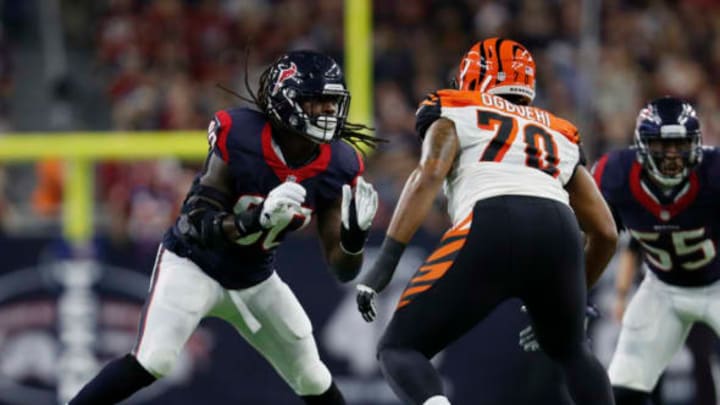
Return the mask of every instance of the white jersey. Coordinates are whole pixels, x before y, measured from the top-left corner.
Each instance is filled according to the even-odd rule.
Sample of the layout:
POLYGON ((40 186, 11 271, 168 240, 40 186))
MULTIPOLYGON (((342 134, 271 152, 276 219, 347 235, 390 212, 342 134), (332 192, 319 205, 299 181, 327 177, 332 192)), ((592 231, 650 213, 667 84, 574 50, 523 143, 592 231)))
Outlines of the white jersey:
POLYGON ((459 138, 460 150, 454 165, 445 182, 445 192, 448 199, 448 210, 454 224, 469 215, 476 201, 500 195, 524 195, 548 198, 568 204, 568 195, 564 187, 571 178, 582 158, 577 130, 574 125, 539 108, 515 105, 500 97, 485 93, 450 90, 440 90, 423 102, 418 112, 418 128, 422 135, 432 121, 440 117, 444 117, 453 121, 459 138))

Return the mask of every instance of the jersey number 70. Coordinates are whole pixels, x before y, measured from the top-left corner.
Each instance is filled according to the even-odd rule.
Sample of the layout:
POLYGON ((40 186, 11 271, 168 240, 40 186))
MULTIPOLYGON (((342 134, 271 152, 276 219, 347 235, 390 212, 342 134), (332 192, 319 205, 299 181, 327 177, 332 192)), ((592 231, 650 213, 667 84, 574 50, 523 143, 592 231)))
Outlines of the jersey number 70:
MULTIPOLYGON (((509 148, 516 139, 518 130, 518 124, 515 118, 490 111, 477 110, 477 126, 482 129, 497 132, 481 155, 480 161, 491 161, 500 162, 509 148)), ((541 127, 531 124, 525 126, 523 130, 523 140, 526 146, 524 151, 526 155, 525 165, 536 168, 554 177, 559 176, 557 146, 551 135, 541 127)))

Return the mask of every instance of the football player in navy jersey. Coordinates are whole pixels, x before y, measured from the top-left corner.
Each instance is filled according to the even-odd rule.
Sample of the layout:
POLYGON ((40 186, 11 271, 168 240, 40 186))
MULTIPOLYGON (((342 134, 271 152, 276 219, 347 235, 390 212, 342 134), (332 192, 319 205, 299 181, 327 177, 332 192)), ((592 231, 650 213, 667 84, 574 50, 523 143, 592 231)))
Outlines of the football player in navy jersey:
POLYGON ((210 151, 203 167, 190 188, 177 221, 166 233, 158 252, 148 298, 141 319, 137 340, 132 352, 111 362, 69 402, 73 405, 87 404, 100 405, 116 403, 169 373, 184 344, 204 316, 217 316, 229 322, 274 368, 293 390, 306 404, 345 404, 344 400, 319 355, 308 316, 290 289, 274 270, 274 252, 288 232, 305 227, 316 214, 319 234, 332 273, 343 283, 354 279, 360 269, 365 241, 377 207, 377 192, 361 177, 364 166, 361 158, 353 147, 340 139, 373 145, 373 138, 359 131, 363 126, 346 122, 349 100, 341 68, 330 57, 311 51, 294 51, 281 56, 262 74, 257 95, 250 93, 260 111, 244 108, 233 108, 216 113, 208 129, 210 151))
POLYGON ((693 107, 685 101, 670 96, 652 101, 640 111, 636 123, 634 147, 608 153, 597 162, 594 168, 594 177, 611 208, 618 224, 625 228, 641 250, 644 264, 649 270, 627 308, 622 321, 622 328, 616 350, 609 367, 609 373, 618 405, 651 404, 650 394, 664 369, 685 340, 694 322, 704 322, 718 333, 720 327, 720 262, 717 256, 719 215, 716 202, 720 201, 720 158, 717 148, 702 147, 699 120, 693 107))

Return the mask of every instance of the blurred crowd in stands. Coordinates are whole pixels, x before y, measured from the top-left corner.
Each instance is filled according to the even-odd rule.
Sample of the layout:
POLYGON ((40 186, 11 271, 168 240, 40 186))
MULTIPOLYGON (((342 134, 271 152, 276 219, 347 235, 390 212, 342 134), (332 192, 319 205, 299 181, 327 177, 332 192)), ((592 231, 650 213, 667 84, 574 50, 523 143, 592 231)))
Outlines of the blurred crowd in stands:
MULTIPOLYGON (((598 24, 598 46, 593 48, 592 30, 582 24, 582 0, 453 0, 385 0, 373 2, 375 127, 377 136, 391 140, 368 158, 367 175, 381 193, 382 205, 375 227, 383 230, 406 178, 417 161, 420 145, 414 134, 414 110, 427 92, 448 86, 460 57, 476 40, 491 36, 506 36, 525 44, 534 54, 538 67, 538 94, 535 104, 579 124, 591 164, 606 149, 630 144, 636 111, 649 99, 666 94, 681 96, 695 103, 703 119, 705 144, 720 144, 720 3, 712 0, 604 0, 593 20, 598 24), (588 32, 590 41, 581 38, 588 32)), ((254 89, 262 69, 277 56, 287 49, 312 48, 327 52, 342 63, 345 44, 343 36, 343 1, 337 0, 111 0, 72 7, 61 0, 70 35, 91 40, 68 42, 90 52, 110 107, 111 127, 97 130, 204 129, 215 110, 246 103, 215 86, 219 83, 245 95, 245 76, 254 89)), ((150 162, 137 165, 111 163, 98 165, 98 195, 118 233, 154 242, 170 221, 196 166, 170 162, 150 162)), ((34 203, 37 214, 58 215, 61 166, 52 168, 39 166, 34 203)), ((0 41, 0 116, 7 116, 8 100, 12 100, 11 50, 0 41)), ((427 223, 428 232, 439 232, 447 225, 441 198, 436 213, 427 223)))

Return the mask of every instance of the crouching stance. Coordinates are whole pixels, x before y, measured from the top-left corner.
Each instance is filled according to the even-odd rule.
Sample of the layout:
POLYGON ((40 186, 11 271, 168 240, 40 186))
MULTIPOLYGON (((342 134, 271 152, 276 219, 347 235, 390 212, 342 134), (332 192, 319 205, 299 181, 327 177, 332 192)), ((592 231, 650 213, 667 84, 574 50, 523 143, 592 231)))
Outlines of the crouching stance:
POLYGON ((216 113, 208 128, 210 150, 203 169, 196 178, 186 198, 179 219, 166 233, 159 250, 136 344, 131 353, 110 363, 70 401, 71 405, 117 403, 169 373, 184 344, 204 317, 213 316, 226 320, 260 353, 264 356, 295 393, 308 404, 345 404, 343 397, 333 382, 330 371, 320 359, 309 318, 293 293, 274 270, 274 252, 288 232, 305 227, 316 213, 319 234, 332 272, 342 283, 354 279, 361 265, 363 248, 377 205, 377 195, 372 186, 361 178, 364 163, 353 147, 342 141, 372 143, 371 138, 355 131, 364 127, 345 122, 349 100, 340 68, 331 58, 315 52, 297 51, 282 56, 262 75, 258 95, 252 95, 260 111, 243 108, 228 109, 216 113))

